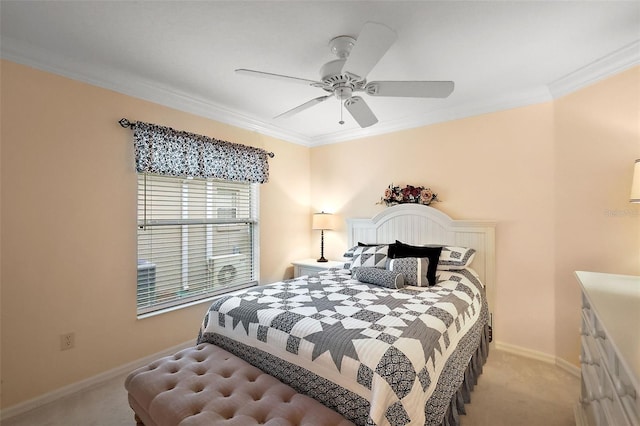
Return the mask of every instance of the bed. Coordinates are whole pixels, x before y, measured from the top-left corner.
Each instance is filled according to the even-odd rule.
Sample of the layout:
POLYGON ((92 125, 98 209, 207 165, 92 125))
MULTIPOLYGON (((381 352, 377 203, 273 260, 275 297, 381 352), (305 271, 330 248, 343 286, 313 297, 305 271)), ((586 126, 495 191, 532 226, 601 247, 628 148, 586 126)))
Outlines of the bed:
POLYGON ((417 205, 399 205, 386 209, 371 219, 347 219, 348 244, 355 253, 347 268, 330 270, 318 274, 242 290, 216 298, 203 319, 197 343, 214 343, 299 391, 314 398, 358 425, 456 425, 488 354, 490 333, 490 307, 494 274, 494 223, 486 221, 457 221, 430 207, 417 205), (410 247, 441 246, 457 255, 456 248, 466 249, 473 256, 465 256, 461 264, 453 255, 446 255, 439 270, 434 270, 438 281, 432 287, 426 284, 428 264, 418 258, 403 258, 402 267, 419 265, 416 274, 389 271, 389 250, 400 250, 395 245, 396 239, 410 247), (405 279, 407 285, 398 282, 405 279))

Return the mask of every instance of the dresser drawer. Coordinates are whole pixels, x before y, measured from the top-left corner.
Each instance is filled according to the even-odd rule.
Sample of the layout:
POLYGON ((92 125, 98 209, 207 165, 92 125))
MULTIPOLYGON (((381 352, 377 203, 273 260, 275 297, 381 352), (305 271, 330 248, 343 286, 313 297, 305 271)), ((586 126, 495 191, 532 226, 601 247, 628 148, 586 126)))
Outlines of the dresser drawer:
POLYGON ((577 272, 582 291, 581 328, 580 332, 581 394, 580 401, 576 408, 576 423, 580 426, 640 426, 640 399, 638 395, 638 357, 640 353, 640 343, 638 339, 637 327, 640 309, 640 280, 635 277, 577 272))
POLYGON ((601 361, 600 351, 596 343, 596 339, 591 336, 587 335, 581 335, 581 351, 580 360, 581 364, 593 365, 592 364, 600 365, 601 361))

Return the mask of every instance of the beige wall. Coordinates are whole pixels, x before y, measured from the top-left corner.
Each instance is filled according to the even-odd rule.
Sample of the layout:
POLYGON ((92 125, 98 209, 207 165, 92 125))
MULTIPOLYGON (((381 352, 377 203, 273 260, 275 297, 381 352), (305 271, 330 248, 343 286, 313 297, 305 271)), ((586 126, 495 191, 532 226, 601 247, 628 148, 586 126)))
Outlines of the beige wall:
MULTIPOLYGON (((498 222, 496 234, 497 256, 497 306, 493 307, 496 340, 534 349, 545 353, 554 354, 554 312, 553 186, 554 182, 553 153, 553 105, 547 103, 430 126, 346 143, 313 148, 311 157, 312 171, 311 182, 312 206, 332 205, 341 217, 369 217, 386 207, 376 204, 389 183, 400 184, 429 185, 443 201, 434 205, 455 219, 492 219, 498 222), (321 166, 329 163, 337 165, 332 170, 321 166)), ((326 239, 327 252, 333 257, 341 255, 346 246, 345 235, 337 232, 326 239)))
POLYGON ((634 160, 640 158, 640 66, 555 101, 555 137, 556 179, 555 183, 556 249, 555 293, 556 305, 556 356, 575 362, 579 349, 580 312, 576 305, 580 295, 573 272, 579 270, 623 274, 640 275, 640 205, 629 203, 634 160))
POLYGON ((1 274, 2 406, 7 407, 195 338, 206 304, 142 320, 136 320, 135 293, 136 271, 136 175, 134 169, 131 131, 120 127, 117 122, 120 118, 147 121, 266 149, 277 154, 270 162, 270 182, 261 186, 261 282, 272 282, 291 274, 290 261, 307 256, 310 244, 309 175, 310 148, 285 142, 33 69, 2 61, 1 106, 2 261, 1 274), (59 334, 76 332, 76 348, 64 352, 59 350, 59 334))
POLYGON ((326 257, 339 258, 346 247, 345 217, 369 217, 385 208, 376 204, 388 184, 431 185, 443 201, 434 206, 455 218, 497 220, 497 303, 494 308, 496 340, 577 362, 578 294, 572 271, 579 268, 640 275, 640 208, 627 203, 633 160, 640 157, 639 67, 555 101, 396 133, 310 149, 4 61, 1 68, 1 176, 1 337, 2 407, 8 407, 194 338, 206 304, 142 320, 135 319, 135 176, 130 132, 116 124, 121 117, 152 122, 275 151, 269 183, 261 186, 261 283, 270 282, 291 276, 290 260, 319 254, 319 234, 310 230, 310 212, 323 210, 338 213, 342 227, 325 234, 326 257), (75 331, 76 349, 60 352, 59 334, 75 331))

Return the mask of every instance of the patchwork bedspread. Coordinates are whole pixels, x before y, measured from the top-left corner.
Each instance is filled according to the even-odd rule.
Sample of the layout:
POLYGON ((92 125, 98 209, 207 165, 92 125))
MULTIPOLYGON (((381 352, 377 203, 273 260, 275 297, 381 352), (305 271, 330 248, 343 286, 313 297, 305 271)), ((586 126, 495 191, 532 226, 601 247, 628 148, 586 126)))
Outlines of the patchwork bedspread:
POLYGON ((253 364, 302 393, 312 396, 358 425, 437 425, 441 423, 453 394, 462 382, 465 369, 478 345, 488 316, 483 286, 471 270, 439 271, 439 283, 432 287, 409 287, 398 290, 362 283, 353 279, 347 270, 332 270, 318 275, 255 287, 219 297, 213 302, 202 323, 198 343, 209 342, 218 345, 253 364))

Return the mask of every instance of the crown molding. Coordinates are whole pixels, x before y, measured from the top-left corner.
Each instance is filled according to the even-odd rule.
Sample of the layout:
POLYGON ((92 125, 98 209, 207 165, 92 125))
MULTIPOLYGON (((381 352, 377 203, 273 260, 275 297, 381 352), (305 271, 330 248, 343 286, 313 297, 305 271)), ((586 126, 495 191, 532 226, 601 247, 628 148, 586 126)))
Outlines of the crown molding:
POLYGON ((629 44, 563 76, 549 83, 549 90, 554 100, 561 97, 613 75, 640 64, 640 39, 629 44))
POLYGON ((636 65, 640 64, 640 39, 552 82, 547 86, 534 88, 438 110, 422 116, 402 119, 380 123, 373 127, 328 133, 311 137, 285 129, 203 99, 115 69, 94 67, 89 64, 58 55, 5 36, 0 46, 0 57, 21 64, 120 93, 207 118, 289 142, 309 147, 338 143, 361 138, 380 135, 520 107, 553 100, 636 65))

